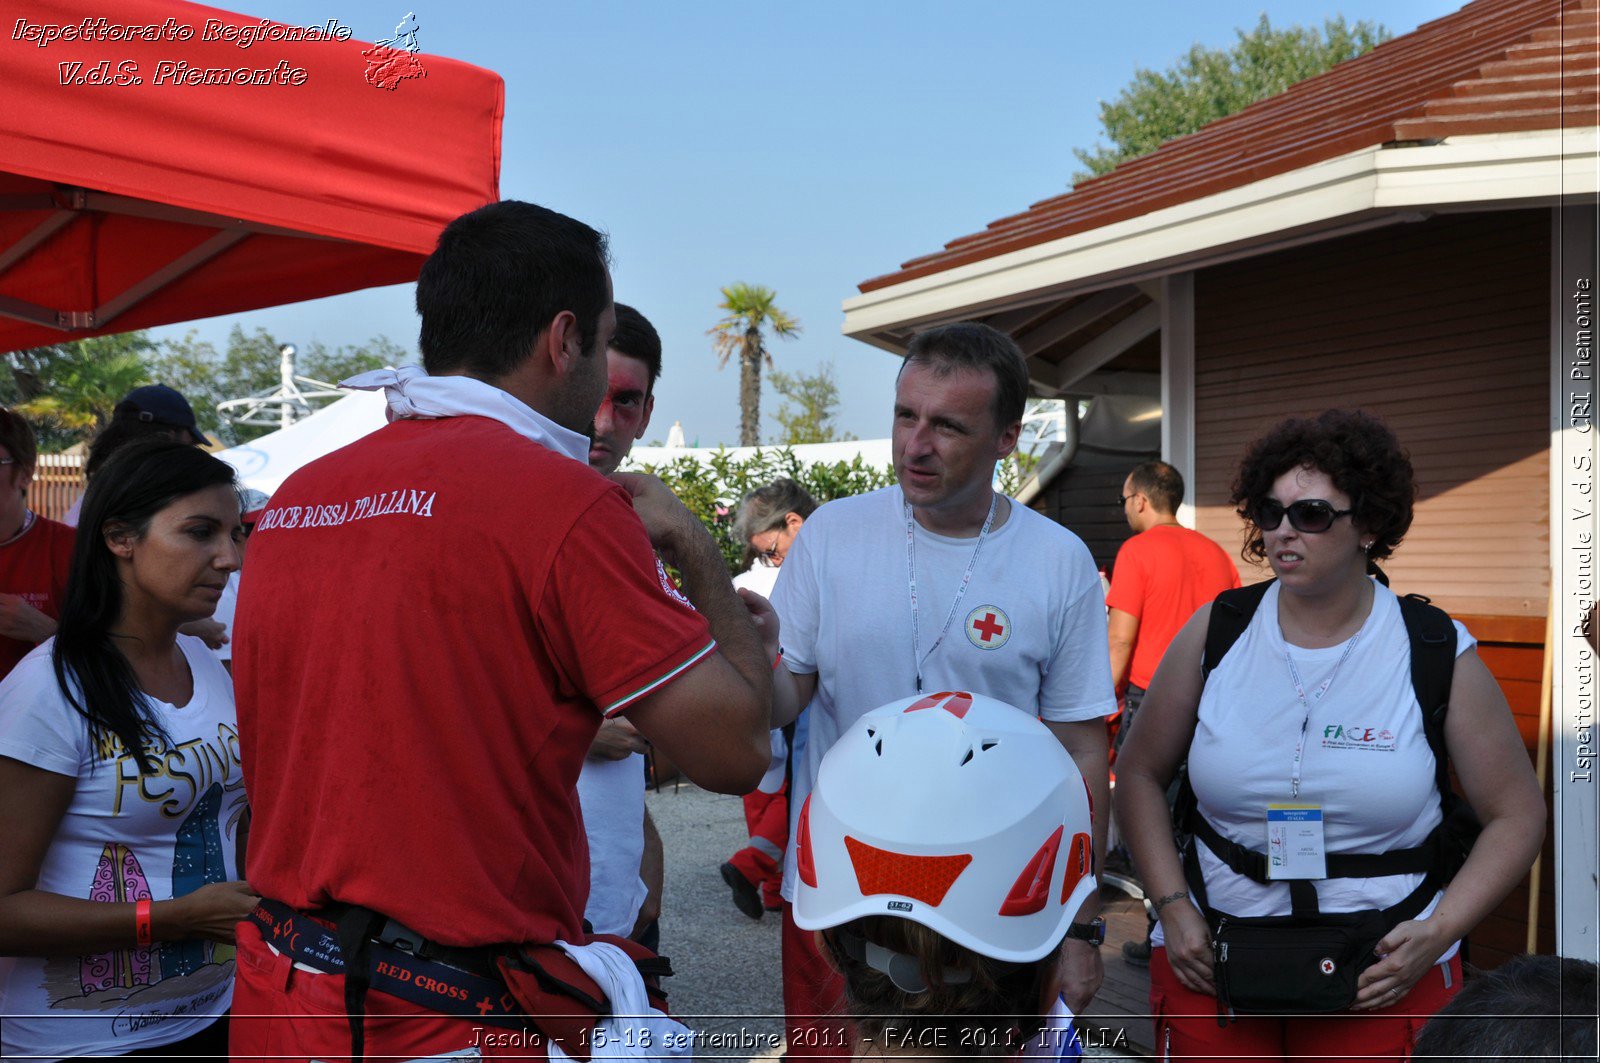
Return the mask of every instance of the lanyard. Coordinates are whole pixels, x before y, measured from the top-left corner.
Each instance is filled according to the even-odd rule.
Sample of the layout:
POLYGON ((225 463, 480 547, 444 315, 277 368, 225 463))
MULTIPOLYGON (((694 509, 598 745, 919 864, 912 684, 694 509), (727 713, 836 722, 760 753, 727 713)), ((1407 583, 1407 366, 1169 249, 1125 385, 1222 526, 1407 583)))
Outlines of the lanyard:
POLYGON ((914 518, 909 503, 904 503, 907 537, 907 553, 911 611, 913 628, 913 654, 917 693, 923 693, 922 666, 942 642, 957 611, 968 586, 984 541, 991 528, 997 509, 998 495, 992 494, 989 510, 948 614, 938 635, 925 655, 919 650, 919 603, 915 559, 914 534, 914 518))
POLYGON ((1308 699, 1302 680, 1287 648, 1285 652, 1285 658, 1296 694, 1305 711, 1296 748, 1291 777, 1291 798, 1297 798, 1300 790, 1303 754, 1309 726, 1313 699, 1318 705, 1327 693, 1335 677, 1353 650, 1362 633, 1359 629, 1347 644, 1343 653, 1327 678, 1308 699))

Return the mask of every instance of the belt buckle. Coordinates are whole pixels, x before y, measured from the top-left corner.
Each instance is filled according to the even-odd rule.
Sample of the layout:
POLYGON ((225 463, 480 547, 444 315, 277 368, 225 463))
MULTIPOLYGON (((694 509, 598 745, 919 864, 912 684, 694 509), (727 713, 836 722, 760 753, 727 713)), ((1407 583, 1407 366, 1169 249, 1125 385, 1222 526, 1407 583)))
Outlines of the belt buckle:
POLYGON ((386 920, 384 926, 375 936, 375 940, 381 944, 412 955, 420 955, 425 938, 391 918, 386 920))

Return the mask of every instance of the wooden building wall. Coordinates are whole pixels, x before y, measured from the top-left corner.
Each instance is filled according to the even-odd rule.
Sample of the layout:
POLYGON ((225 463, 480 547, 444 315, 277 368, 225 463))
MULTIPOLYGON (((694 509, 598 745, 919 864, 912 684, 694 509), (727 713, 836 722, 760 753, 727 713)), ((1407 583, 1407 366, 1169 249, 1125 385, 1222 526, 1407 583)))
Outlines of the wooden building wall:
MULTIPOLYGON (((1238 558, 1240 523, 1226 501, 1245 445, 1281 418, 1336 407, 1362 407, 1387 419, 1411 455, 1420 490, 1413 529, 1385 567, 1397 592, 1422 592, 1466 623, 1507 696, 1530 756, 1536 742, 1544 625, 1549 593, 1549 213, 1532 209, 1469 215, 1448 215, 1201 270, 1195 282, 1195 409, 1197 526, 1238 558)), ((1473 934, 1473 963, 1490 967, 1525 948, 1527 892, 1525 883, 1473 934)), ((1547 840, 1541 904, 1540 950, 1553 949, 1553 865, 1547 840)), ((1270 574, 1239 562, 1246 583, 1270 574)))
POLYGON ((1125 466, 1069 466, 1058 473, 1033 500, 1031 507, 1077 534, 1089 548, 1098 568, 1109 573, 1118 548, 1132 534, 1126 519, 1116 502, 1129 471, 1144 458, 1129 458, 1125 466))

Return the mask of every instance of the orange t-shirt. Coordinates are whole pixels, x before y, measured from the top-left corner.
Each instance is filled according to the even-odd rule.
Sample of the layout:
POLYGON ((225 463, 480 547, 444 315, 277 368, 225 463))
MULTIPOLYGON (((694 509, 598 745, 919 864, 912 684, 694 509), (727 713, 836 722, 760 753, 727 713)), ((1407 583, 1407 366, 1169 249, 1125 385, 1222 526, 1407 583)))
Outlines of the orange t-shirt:
POLYGON ((1107 599, 1108 607, 1118 609, 1140 620, 1127 681, 1133 685, 1146 689, 1170 641, 1198 609, 1225 590, 1240 586, 1239 571, 1229 556, 1214 541, 1193 530, 1176 525, 1158 525, 1128 539, 1119 550, 1107 599))
MULTIPOLYGON (((16 595, 52 619, 58 619, 65 598, 67 578, 75 539, 75 529, 39 516, 29 529, 12 541, 0 546, 0 593, 16 595)), ((0 636, 0 677, 4 677, 36 644, 0 636)))

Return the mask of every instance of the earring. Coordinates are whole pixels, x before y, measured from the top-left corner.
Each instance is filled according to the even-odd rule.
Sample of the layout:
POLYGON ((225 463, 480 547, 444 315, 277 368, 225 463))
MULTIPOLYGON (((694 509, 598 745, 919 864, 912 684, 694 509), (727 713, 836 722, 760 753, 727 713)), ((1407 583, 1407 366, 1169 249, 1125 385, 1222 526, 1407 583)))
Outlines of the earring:
POLYGON ((1371 540, 1367 542, 1362 544, 1362 548, 1364 552, 1370 552, 1374 544, 1371 540))

